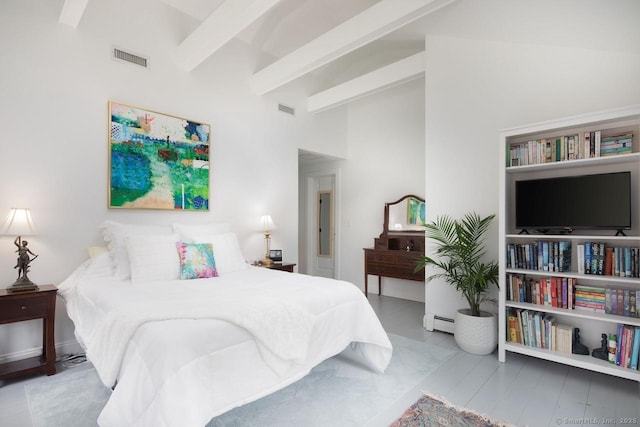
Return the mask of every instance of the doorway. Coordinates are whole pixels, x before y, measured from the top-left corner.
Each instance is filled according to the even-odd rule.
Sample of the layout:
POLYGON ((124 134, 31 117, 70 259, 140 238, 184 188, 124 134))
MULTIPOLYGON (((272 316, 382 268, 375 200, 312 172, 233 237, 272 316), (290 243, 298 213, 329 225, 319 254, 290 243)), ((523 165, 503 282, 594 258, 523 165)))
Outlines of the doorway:
POLYGON ((306 224, 305 241, 307 274, 324 277, 333 278, 339 278, 339 246, 338 242, 339 228, 337 219, 339 210, 337 189, 338 171, 321 171, 308 174, 306 181, 306 224))

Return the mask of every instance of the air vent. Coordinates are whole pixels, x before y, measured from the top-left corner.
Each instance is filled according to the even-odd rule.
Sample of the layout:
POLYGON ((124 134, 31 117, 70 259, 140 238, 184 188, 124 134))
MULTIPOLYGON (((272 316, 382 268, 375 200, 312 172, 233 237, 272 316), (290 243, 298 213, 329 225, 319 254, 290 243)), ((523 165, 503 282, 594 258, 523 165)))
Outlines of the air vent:
POLYGON ((295 115, 295 110, 293 107, 287 106, 283 104, 278 104, 278 110, 280 111, 291 115, 295 115))
POLYGON ((113 54, 114 58, 120 60, 144 67, 148 67, 148 58, 143 57, 138 55, 121 50, 117 48, 113 48, 113 54))

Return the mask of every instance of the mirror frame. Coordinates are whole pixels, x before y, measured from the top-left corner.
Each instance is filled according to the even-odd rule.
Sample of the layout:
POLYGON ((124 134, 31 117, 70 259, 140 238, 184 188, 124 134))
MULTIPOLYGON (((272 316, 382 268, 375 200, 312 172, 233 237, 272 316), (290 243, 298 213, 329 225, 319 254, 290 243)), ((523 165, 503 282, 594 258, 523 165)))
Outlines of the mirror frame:
POLYGON ((381 236, 396 235, 423 235, 425 231, 419 230, 400 230, 398 231, 389 229, 389 207, 398 204, 409 198, 414 198, 424 203, 425 199, 416 195, 408 194, 393 202, 385 203, 384 212, 384 218, 383 231, 381 236))

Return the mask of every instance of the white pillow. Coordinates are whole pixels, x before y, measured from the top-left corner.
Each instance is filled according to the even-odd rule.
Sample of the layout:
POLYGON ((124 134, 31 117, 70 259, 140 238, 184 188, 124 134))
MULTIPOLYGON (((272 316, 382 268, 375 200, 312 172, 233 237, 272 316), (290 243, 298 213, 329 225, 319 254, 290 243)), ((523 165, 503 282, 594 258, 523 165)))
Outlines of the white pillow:
POLYGON ((189 224, 185 224, 173 223, 173 232, 180 234, 181 241, 186 242, 194 242, 202 236, 209 236, 231 232, 230 224, 226 223, 189 224))
POLYGON ((130 264, 125 243, 125 237, 132 235, 172 235, 172 230, 170 226, 126 224, 113 221, 104 221, 99 228, 103 235, 104 240, 108 243, 109 254, 114 268, 114 274, 116 278, 123 280, 130 278, 130 264))
POLYGON ((246 261, 241 251, 239 243, 236 234, 231 232, 206 236, 199 236, 194 243, 211 243, 212 245, 217 273, 221 274, 243 270, 250 267, 246 261))
POLYGON ((139 235, 130 235, 125 238, 126 246, 130 262, 131 280, 134 283, 146 282, 160 280, 172 280, 180 278, 180 259, 176 244, 179 240, 179 236, 176 233, 171 235, 153 235, 149 236, 139 235))

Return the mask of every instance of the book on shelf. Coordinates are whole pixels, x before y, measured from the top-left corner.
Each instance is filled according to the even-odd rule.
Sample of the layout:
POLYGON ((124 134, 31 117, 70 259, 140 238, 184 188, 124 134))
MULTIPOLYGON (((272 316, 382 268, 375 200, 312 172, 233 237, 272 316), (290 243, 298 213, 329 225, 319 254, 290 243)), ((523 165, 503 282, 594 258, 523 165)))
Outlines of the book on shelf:
POLYGON ((634 330, 633 326, 625 325, 624 328, 623 338, 624 340, 624 350, 622 359, 624 364, 622 366, 626 368, 630 368, 632 354, 634 334, 634 330))
POLYGON ((612 297, 612 289, 610 288, 606 288, 605 293, 605 313, 609 314, 613 314, 612 311, 612 303, 611 305, 612 297))
POLYGON ((567 160, 575 160, 579 158, 578 155, 577 150, 576 139, 576 135, 569 135, 564 137, 568 148, 568 151, 567 160))
POLYGON ((558 263, 558 267, 557 272, 563 272, 571 270, 571 258, 572 254, 571 247, 571 241, 559 241, 558 244, 559 250, 558 263))
POLYGON ((617 309, 618 315, 623 316, 624 314, 624 293, 622 289, 618 289, 617 296, 617 309))
POLYGON ((612 247, 606 247, 605 250, 604 274, 605 275, 613 275, 613 258, 614 256, 612 247))
POLYGON ((555 351, 571 354, 572 352, 572 346, 574 330, 573 326, 562 324, 556 324, 556 332, 555 351))
POLYGON ((577 244, 576 246, 577 258, 577 270, 578 274, 585 274, 585 248, 584 244, 577 244))
POLYGON ((624 324, 619 324, 617 325, 616 344, 616 351, 615 358, 614 360, 616 365, 620 366, 621 352, 621 343, 624 324))
POLYGON ((588 157, 595 157, 595 141, 591 142, 591 132, 586 132, 583 134, 582 143, 583 141, 582 148, 582 153, 583 157, 581 158, 588 157), (586 156, 586 153, 588 153, 588 156, 586 156), (590 144, 594 144, 593 146, 590 144))
POLYGON ((592 264, 591 260, 592 256, 592 243, 590 242, 585 242, 584 245, 584 273, 587 274, 591 274, 591 268, 592 264))
POLYGON ((630 364, 630 368, 637 370, 639 365, 640 351, 640 327, 636 326, 634 329, 634 335, 632 348, 632 352, 630 364))
POLYGON ((534 339, 536 347, 540 348, 544 348, 544 344, 543 340, 544 334, 544 327, 542 321, 543 313, 537 312, 532 313, 532 317, 533 329, 535 333, 534 339))
POLYGON ((630 292, 632 292, 628 289, 623 289, 623 316, 627 317, 631 316, 630 297, 630 292))
POLYGON ((520 330, 517 325, 518 319, 516 314, 512 311, 510 311, 507 318, 508 320, 508 341, 516 343, 521 343, 520 330))

